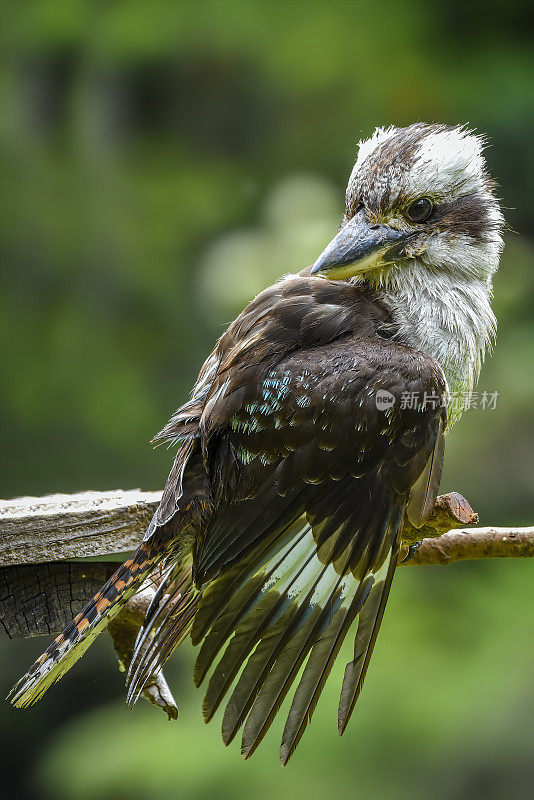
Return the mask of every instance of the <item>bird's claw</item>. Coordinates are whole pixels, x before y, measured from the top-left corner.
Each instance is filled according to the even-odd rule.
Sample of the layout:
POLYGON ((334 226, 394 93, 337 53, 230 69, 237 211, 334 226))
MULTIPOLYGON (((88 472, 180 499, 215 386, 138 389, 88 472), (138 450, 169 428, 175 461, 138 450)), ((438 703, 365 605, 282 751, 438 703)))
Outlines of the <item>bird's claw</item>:
POLYGON ((415 554, 422 544, 422 540, 414 543, 408 546, 408 550, 406 556, 402 559, 400 563, 403 564, 411 560, 415 554))

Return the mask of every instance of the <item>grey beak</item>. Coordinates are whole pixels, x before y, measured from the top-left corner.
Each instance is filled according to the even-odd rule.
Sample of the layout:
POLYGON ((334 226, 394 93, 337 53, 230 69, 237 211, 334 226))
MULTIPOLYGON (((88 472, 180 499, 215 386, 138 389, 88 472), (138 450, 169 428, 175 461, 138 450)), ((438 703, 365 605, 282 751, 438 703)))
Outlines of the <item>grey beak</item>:
POLYGON ((400 245, 414 234, 397 231, 386 225, 369 225, 365 217, 365 213, 363 209, 348 221, 315 262, 311 270, 311 275, 322 274, 330 278, 346 278, 380 263, 388 263, 399 257, 401 253, 400 245))

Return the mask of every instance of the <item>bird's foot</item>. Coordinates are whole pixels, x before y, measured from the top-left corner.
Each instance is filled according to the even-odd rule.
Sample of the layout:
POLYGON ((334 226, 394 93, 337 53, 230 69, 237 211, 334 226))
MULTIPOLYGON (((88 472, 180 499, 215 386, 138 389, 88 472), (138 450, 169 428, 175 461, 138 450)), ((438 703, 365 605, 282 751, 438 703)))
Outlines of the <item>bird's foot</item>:
POLYGON ((408 546, 408 550, 406 555, 400 562, 401 565, 411 560, 415 554, 422 544, 422 540, 414 543, 408 546))

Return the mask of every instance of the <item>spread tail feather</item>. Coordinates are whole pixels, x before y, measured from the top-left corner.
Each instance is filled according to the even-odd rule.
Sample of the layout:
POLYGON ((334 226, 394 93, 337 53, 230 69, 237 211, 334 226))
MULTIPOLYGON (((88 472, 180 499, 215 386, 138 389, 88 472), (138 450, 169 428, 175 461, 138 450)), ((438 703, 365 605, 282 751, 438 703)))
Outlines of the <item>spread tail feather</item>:
POLYGON ((123 564, 117 570, 78 615, 73 619, 11 690, 8 696, 14 706, 22 708, 33 704, 39 700, 51 685, 59 680, 83 654, 94 640, 119 612, 128 599, 139 590, 141 583, 152 570, 159 558, 151 542, 144 542, 135 553, 123 564))

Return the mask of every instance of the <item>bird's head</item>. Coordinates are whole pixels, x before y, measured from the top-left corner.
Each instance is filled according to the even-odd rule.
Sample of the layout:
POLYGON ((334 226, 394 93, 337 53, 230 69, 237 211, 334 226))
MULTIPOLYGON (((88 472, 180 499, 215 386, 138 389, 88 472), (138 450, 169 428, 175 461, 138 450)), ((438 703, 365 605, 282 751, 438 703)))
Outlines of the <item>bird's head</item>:
POLYGON ((341 229, 314 264, 310 273, 331 279, 364 278, 378 285, 400 276, 407 266, 416 262, 430 273, 447 273, 454 280, 478 279, 490 283, 492 274, 497 268, 502 245, 503 216, 494 193, 494 184, 487 172, 483 153, 484 139, 463 127, 418 123, 405 128, 378 128, 370 139, 360 142, 358 156, 349 180, 346 195, 346 209, 341 229))

